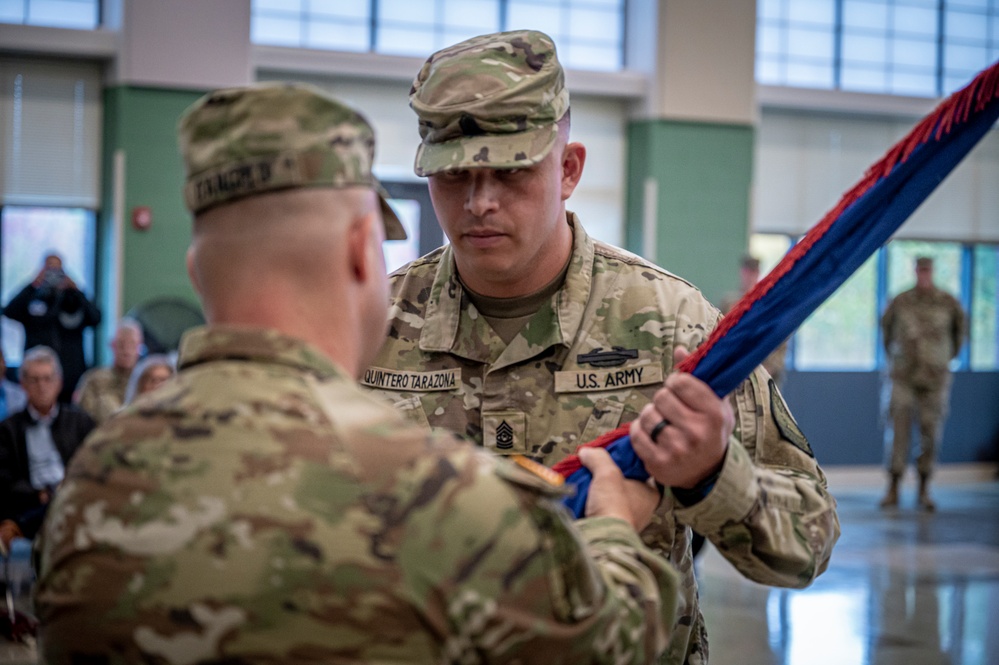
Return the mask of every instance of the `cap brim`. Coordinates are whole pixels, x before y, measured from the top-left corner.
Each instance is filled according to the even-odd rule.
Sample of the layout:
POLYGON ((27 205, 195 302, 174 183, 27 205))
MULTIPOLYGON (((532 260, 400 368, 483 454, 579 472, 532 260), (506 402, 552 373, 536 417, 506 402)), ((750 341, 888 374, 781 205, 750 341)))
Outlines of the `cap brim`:
POLYGON ((404 240, 408 237, 404 227, 393 209, 388 202, 389 197, 387 193, 380 184, 376 183, 375 188, 381 206, 386 240, 404 240))
POLYGON ((555 145, 558 133, 558 125, 553 124, 523 132, 507 134, 493 134, 477 136, 465 136, 449 141, 434 144, 422 143, 417 150, 414 167, 417 176, 428 176, 445 171, 478 168, 509 169, 534 165, 542 161, 555 145))

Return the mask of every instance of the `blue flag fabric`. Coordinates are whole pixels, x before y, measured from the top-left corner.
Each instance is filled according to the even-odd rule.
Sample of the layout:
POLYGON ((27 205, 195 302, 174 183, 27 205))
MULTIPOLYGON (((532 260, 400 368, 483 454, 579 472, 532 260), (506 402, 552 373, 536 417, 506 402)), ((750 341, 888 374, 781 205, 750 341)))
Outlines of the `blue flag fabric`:
MULTIPOLYGON (((729 395, 776 348, 796 330, 814 310, 848 279, 904 222, 990 129, 999 117, 999 61, 980 74, 969 86, 951 96, 899 143, 811 230, 771 273, 752 290, 724 317, 708 340, 675 369, 689 372, 709 385, 720 398, 729 395)), ((604 445, 627 478, 645 481, 649 476, 630 444, 625 426, 599 439, 597 445, 604 445)), ((576 494, 563 500, 576 517, 583 516, 591 475, 573 456, 554 466, 576 490, 576 494)))

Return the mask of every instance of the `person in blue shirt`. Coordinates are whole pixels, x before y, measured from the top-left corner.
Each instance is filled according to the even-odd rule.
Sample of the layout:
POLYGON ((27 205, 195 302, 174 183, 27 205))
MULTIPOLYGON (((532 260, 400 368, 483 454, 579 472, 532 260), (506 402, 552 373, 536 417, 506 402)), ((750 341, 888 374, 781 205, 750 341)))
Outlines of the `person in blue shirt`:
POLYGON ((0 421, 15 413, 24 409, 27 404, 27 397, 25 392, 20 385, 6 378, 6 362, 2 349, 0 349, 0 421))

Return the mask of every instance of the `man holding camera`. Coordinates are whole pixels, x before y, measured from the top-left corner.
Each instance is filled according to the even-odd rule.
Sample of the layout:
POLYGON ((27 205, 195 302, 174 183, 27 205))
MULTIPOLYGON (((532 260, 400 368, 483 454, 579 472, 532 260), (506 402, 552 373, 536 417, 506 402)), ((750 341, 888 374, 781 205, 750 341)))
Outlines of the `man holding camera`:
POLYGON ((62 365, 63 373, 63 387, 58 400, 64 403, 70 402, 73 390, 86 368, 83 346, 83 334, 85 329, 100 323, 101 313, 63 270, 61 257, 51 253, 45 257, 43 267, 36 277, 19 292, 3 309, 3 315, 23 325, 25 334, 24 350, 40 346, 47 346, 55 351, 62 365))

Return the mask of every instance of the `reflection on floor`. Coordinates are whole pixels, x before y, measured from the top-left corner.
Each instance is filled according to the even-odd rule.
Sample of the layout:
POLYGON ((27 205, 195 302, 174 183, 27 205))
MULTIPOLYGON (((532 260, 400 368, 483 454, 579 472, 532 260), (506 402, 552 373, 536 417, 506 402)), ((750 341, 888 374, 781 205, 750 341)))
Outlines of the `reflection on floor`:
POLYGON ((843 532, 828 569, 809 589, 798 591, 767 588, 744 580, 713 548, 707 548, 698 563, 702 602, 709 633, 711 664, 718 665, 999 665, 999 482, 937 487, 934 493, 939 509, 933 514, 916 512, 911 488, 899 510, 888 514, 876 508, 883 488, 835 490, 843 532))
MULTIPOLYGON (((827 571, 809 589, 797 591, 768 588, 746 581, 708 545, 698 562, 702 601, 710 637, 710 662, 719 665, 999 665, 999 481, 936 487, 937 513, 916 513, 910 488, 899 511, 888 514, 875 508, 882 488, 836 490, 843 533, 827 571)), ((0 641, 0 665, 34 663, 34 650, 0 641)))

